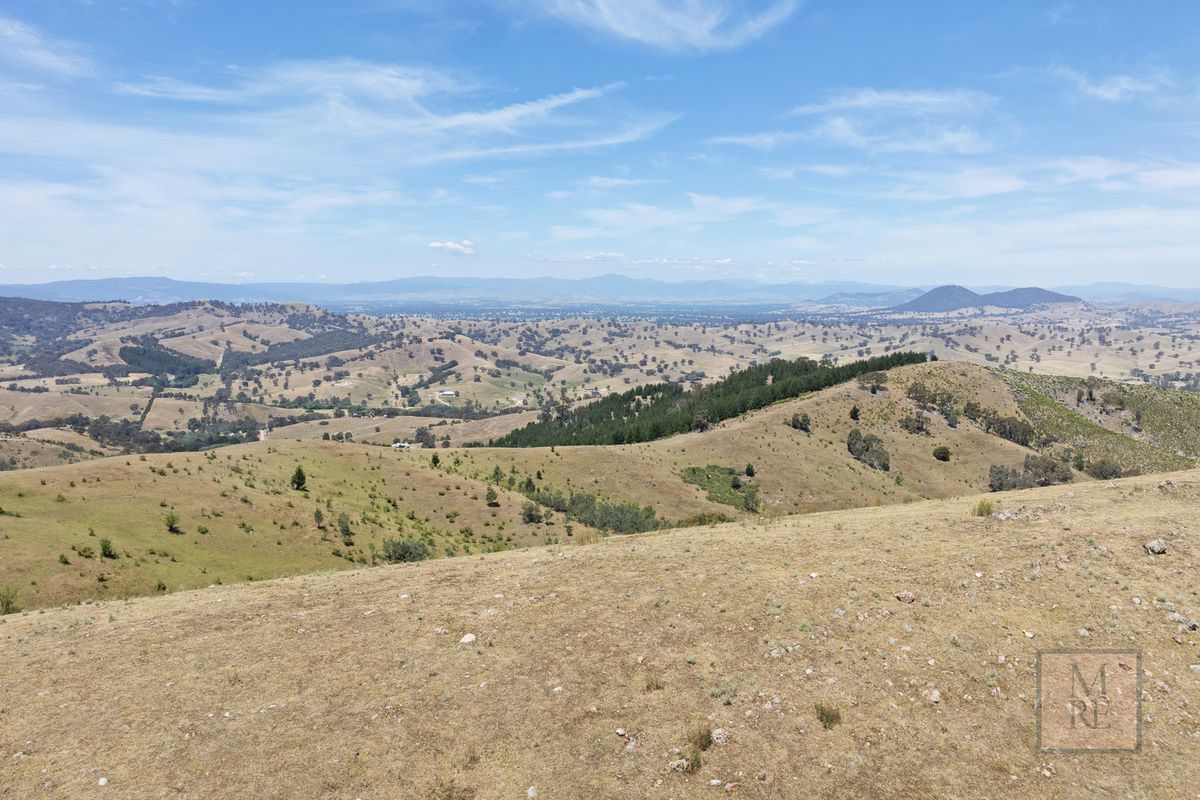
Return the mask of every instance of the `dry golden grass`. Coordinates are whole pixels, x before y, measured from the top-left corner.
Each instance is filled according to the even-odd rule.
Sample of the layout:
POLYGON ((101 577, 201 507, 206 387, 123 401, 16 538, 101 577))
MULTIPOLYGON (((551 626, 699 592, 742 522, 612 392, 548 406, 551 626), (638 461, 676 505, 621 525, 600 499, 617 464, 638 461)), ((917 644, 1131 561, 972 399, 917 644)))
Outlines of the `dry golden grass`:
POLYGON ((540 798, 688 798, 730 792, 754 798, 856 797, 1186 797, 1196 793, 1197 636, 1166 620, 1166 602, 1196 617, 1199 543, 1191 527, 1200 492, 1200 472, 1011 493, 998 498, 1006 515, 973 517, 974 497, 611 539, 584 547, 554 547, 268 582, 10 616, 0 626, 1 796, 421 798, 450 784, 478 799, 526 797, 532 785, 540 798), (1063 646, 1141 648, 1146 672, 1142 751, 1130 755, 1055 756, 1035 750, 1035 650, 1063 646), (1167 540, 1167 555, 1148 557, 1141 544, 1154 535, 1167 540), (840 723, 824 726, 816 706, 840 713, 840 723), (704 729, 728 733, 701 751, 704 729), (681 757, 691 772, 669 769, 681 757))

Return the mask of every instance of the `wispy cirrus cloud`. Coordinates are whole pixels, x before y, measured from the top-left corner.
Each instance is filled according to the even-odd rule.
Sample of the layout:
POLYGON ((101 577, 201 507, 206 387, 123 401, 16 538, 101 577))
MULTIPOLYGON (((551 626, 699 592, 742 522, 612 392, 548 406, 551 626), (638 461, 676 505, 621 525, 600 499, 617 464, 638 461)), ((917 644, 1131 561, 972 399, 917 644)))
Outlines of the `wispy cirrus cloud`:
POLYGON ((568 240, 596 238, 629 238, 653 231, 698 232, 708 226, 732 221, 753 214, 761 221, 783 227, 797 227, 813 225, 827 220, 832 213, 828 208, 781 203, 754 196, 724 196, 689 192, 686 204, 674 206, 629 202, 606 208, 593 208, 582 211, 583 223, 576 225, 557 225, 552 227, 551 234, 555 239, 568 240))
POLYGON ((810 143, 851 148, 875 153, 952 154, 974 154, 989 151, 994 145, 993 136, 982 132, 979 122, 984 119, 995 123, 995 98, 983 92, 964 90, 882 90, 870 87, 840 91, 822 101, 796 106, 784 116, 812 122, 806 127, 710 137, 709 144, 738 146, 763 151, 771 151, 799 143, 810 143))
POLYGON ((724 0, 541 0, 545 12, 571 24, 664 50, 704 52, 734 49, 758 38, 790 17, 799 6, 798 0, 775 0, 771 2, 753 4, 724 0))
POLYGON ((1158 99, 1173 86, 1174 80, 1168 72, 1161 70, 1151 70, 1142 75, 1120 74, 1094 79, 1084 72, 1061 65, 1054 65, 1047 70, 1050 76, 1068 83, 1079 95, 1087 98, 1107 102, 1124 102, 1138 99, 1153 100, 1158 99))
MULTIPOLYGON (((414 218, 418 210, 465 202, 435 182, 465 163, 482 162, 492 174, 541 157, 615 147, 652 136, 674 116, 636 109, 615 98, 624 84, 575 87, 503 103, 471 77, 432 68, 342 58, 284 62, 220 70, 202 82, 163 76, 123 81, 109 94, 95 93, 86 108, 47 92, 36 103, 0 104, 0 137, 7 165, 55 163, 55 179, 6 181, 0 189, 0 240, 20 243, 7 249, 10 259, 46 264, 61 248, 51 230, 71 230, 78 249, 110 264, 181 264, 207 259, 243 263, 254 255, 311 264, 324 257, 344 261, 351 249, 385 241, 417 254, 430 241, 414 218)), ((425 251, 468 255, 474 246, 451 241, 425 251)))
POLYGON ((78 45, 52 37, 35 27, 16 19, 0 14, 0 61, 16 67, 66 77, 79 77, 93 74, 94 66, 78 45))
POLYGON ((881 90, 870 88, 859 88, 835 94, 825 101, 798 106, 789 111, 789 116, 809 116, 856 111, 897 113, 911 115, 939 115, 974 112, 995 104, 995 98, 983 92, 963 90, 881 90))
POLYGON ((596 195, 606 191, 651 185, 661 184, 666 182, 660 179, 640 178, 621 176, 590 176, 574 183, 573 188, 549 191, 546 195, 557 200, 579 195, 596 195))

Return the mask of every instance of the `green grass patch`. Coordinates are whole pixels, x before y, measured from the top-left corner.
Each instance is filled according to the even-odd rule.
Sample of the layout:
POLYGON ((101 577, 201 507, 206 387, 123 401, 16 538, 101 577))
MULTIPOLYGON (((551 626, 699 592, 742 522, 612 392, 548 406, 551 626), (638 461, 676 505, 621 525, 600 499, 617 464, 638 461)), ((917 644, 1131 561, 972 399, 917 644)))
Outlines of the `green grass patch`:
POLYGON ((758 488, 734 468, 711 464, 702 467, 696 466, 687 467, 680 472, 680 477, 687 483, 699 486, 707 491, 707 496, 710 501, 732 506, 738 509, 750 512, 759 511, 758 488))

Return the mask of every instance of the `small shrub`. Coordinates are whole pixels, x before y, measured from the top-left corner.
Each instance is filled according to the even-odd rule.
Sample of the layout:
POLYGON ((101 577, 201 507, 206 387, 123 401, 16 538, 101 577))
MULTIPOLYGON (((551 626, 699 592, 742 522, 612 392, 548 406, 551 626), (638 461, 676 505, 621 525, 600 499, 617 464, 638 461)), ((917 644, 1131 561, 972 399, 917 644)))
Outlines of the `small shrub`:
POLYGON ((474 800, 477 795, 474 789, 457 785, 453 778, 448 781, 440 780, 428 788, 424 795, 423 800, 474 800))
POLYGON ((113 546, 112 541, 106 538, 102 538, 100 541, 100 553, 102 558, 107 559, 117 559, 119 557, 113 546))
POLYGON ((694 730, 689 739, 689 743, 693 749, 703 752, 708 750, 712 746, 713 742, 712 732, 708 725, 702 724, 694 730))
POLYGON ((0 616, 11 614, 18 610, 17 601, 17 590, 13 588, 0 589, 0 616))
POLYGON ((989 500, 984 499, 979 501, 972 511, 973 515, 979 517, 988 517, 994 512, 994 504, 989 500))
POLYGON ((933 457, 937 460, 943 462, 949 462, 951 455, 949 448, 945 446, 940 446, 933 449, 933 457))
POLYGON ((382 542, 381 556, 383 560, 389 563, 399 563, 420 561, 429 557, 429 546, 421 539, 410 537, 402 540, 386 539, 382 542))
POLYGON ((815 709, 817 717, 824 729, 829 730, 841 723, 841 715, 840 710, 835 707, 820 704, 816 704, 815 709))

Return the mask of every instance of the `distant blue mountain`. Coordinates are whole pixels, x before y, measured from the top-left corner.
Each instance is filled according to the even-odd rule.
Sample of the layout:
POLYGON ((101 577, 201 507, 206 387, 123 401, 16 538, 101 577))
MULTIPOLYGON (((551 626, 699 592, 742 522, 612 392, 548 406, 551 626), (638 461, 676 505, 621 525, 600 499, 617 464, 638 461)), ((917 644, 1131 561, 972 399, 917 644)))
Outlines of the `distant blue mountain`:
POLYGON ((765 306, 812 305, 847 305, 867 308, 937 306, 942 310, 984 304, 1021 308, 1048 302, 1063 302, 1061 298, 1116 302, 1156 299, 1200 303, 1200 289, 1179 289, 1133 284, 1107 283, 1046 289, 990 287, 982 294, 960 286, 932 288, 924 297, 916 297, 921 287, 841 281, 769 283, 743 279, 680 281, 668 281, 608 274, 585 278, 500 278, 419 276, 360 283, 263 282, 238 284, 183 281, 155 276, 58 281, 49 283, 0 285, 0 296, 75 302, 118 300, 142 304, 205 300, 232 302, 300 302, 336 309, 400 308, 410 304, 434 303, 450 306, 460 303, 474 306, 531 305, 609 305, 683 304, 698 306, 758 305, 765 306))
POLYGON ((904 291, 903 287, 852 282, 790 283, 769 284, 750 281, 664 281, 611 274, 579 279, 547 278, 408 277, 385 281, 339 284, 299 283, 257 283, 235 284, 190 282, 158 277, 142 277, 60 281, 51 283, 0 286, 0 295, 47 300, 85 302, 120 300, 136 303, 159 303, 206 299, 230 302, 302 302, 325 306, 388 304, 409 301, 465 301, 563 303, 604 303, 657 302, 786 304, 811 301, 836 293, 872 293, 904 291))
POLYGON ((945 312, 968 308, 989 306, 1025 310, 1036 307, 1060 303, 1080 302, 1080 298, 1035 287, 1027 287, 992 293, 980 294, 959 285, 946 285, 934 289, 906 303, 893 307, 897 311, 926 312, 945 312))

